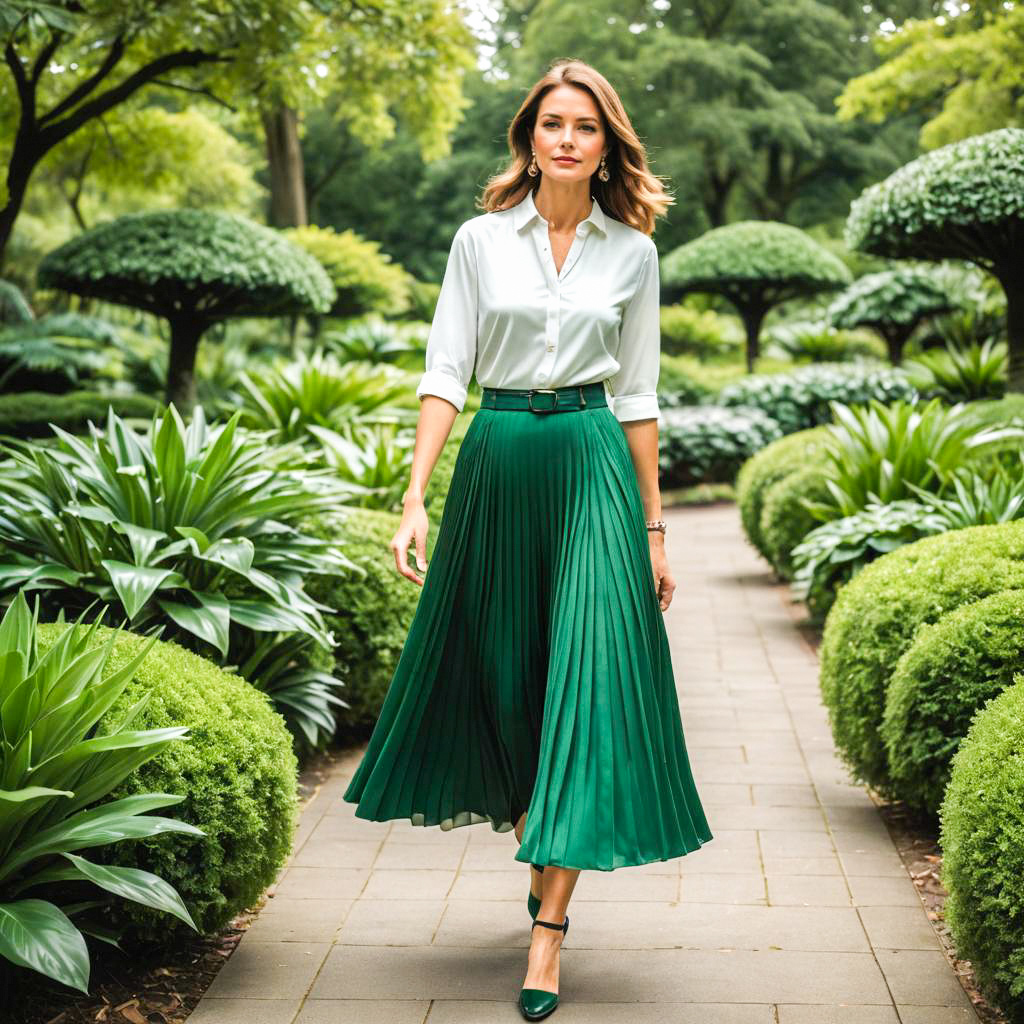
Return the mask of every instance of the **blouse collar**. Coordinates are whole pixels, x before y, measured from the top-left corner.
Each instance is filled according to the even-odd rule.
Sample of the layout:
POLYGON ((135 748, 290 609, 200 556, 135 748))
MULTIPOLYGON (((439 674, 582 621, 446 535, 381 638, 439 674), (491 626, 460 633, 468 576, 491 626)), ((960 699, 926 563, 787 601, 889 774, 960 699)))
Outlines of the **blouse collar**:
MULTIPOLYGON (((540 216, 534 202, 534 193, 532 189, 528 189, 524 198, 513 207, 514 224, 517 231, 540 216)), ((607 235, 606 217, 596 198, 592 196, 592 209, 590 213, 580 224, 590 223, 603 234, 607 235)))

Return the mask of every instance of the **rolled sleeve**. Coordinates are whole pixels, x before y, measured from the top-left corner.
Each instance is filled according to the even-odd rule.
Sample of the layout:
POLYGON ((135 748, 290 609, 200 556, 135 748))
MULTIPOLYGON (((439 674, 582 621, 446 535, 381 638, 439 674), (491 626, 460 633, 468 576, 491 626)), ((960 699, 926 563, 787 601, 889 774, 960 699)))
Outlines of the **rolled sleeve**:
POLYGON ((620 365, 619 370, 608 381, 613 400, 613 413, 620 422, 659 417, 657 386, 660 369, 660 282, 658 253, 653 241, 640 269, 637 287, 624 310, 619 333, 619 346, 616 358, 620 365))
POLYGON ((477 265, 472 240, 467 229, 467 222, 458 229, 453 240, 426 344, 425 369, 416 388, 417 399, 427 394, 436 395, 450 402, 461 412, 467 399, 468 387, 474 368, 477 349, 477 265))

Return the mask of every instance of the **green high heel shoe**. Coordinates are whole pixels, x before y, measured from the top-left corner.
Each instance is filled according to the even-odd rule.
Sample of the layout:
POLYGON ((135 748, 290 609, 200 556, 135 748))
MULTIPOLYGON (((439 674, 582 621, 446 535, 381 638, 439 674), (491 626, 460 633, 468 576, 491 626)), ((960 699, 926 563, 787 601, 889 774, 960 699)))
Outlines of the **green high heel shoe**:
MULTIPOLYGON (((536 919, 536 916, 539 911, 542 902, 540 898, 534 896, 531 891, 528 896, 527 904, 530 915, 532 919, 536 919)), ((532 867, 540 873, 543 873, 545 865, 539 865, 530 863, 532 867)), ((567 935, 569 918, 566 914, 565 925, 565 931, 567 935)))
MULTIPOLYGON (((549 1015, 557 1008, 559 1000, 559 994, 548 990, 529 988, 522 988, 519 997, 518 1006, 524 1018, 531 1021, 541 1020, 549 1015)), ((533 926, 539 925, 567 933, 568 919, 564 922, 560 925, 537 919, 533 921, 533 926)))

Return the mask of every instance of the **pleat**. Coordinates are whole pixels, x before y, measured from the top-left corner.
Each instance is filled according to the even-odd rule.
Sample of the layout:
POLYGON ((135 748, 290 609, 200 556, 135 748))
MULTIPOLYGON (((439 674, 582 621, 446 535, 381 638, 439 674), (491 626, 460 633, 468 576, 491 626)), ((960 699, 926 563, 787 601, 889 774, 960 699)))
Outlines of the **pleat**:
POLYGON ((604 871, 683 855, 712 839, 688 763, 668 643, 652 575, 642 504, 625 434, 607 406, 577 412, 544 415, 483 409, 475 414, 457 457, 437 537, 412 623, 366 751, 344 795, 360 817, 376 820, 400 818, 445 829, 485 822, 498 832, 510 831, 525 810, 528 819, 516 860, 604 871))

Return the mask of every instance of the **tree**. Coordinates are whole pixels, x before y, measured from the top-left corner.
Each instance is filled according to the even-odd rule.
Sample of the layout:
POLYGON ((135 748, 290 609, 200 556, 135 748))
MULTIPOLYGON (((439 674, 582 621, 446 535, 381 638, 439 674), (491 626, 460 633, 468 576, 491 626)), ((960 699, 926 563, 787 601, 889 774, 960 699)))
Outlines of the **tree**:
POLYGON ((783 302, 839 289, 850 283, 852 275, 843 262, 800 230, 792 226, 773 222, 745 221, 714 229, 669 253, 662 262, 662 279, 667 291, 677 299, 691 292, 706 292, 722 295, 737 309, 746 331, 746 363, 748 372, 752 372, 759 353, 759 335, 764 318, 773 307, 783 302))
POLYGON ((943 289, 919 269, 901 269, 878 272, 861 277, 835 299, 828 309, 828 316, 833 326, 841 329, 872 328, 880 334, 886 343, 889 359, 894 366, 901 365, 904 346, 917 328, 927 317, 953 311, 956 307, 943 289))
POLYGON ((197 349, 204 332, 213 324, 235 316, 278 316, 327 311, 337 295, 324 269, 311 255, 273 230, 236 215, 187 210, 127 215, 89 230, 48 254, 39 267, 39 285, 137 308, 168 319, 171 330, 166 401, 175 404, 183 418, 191 413, 196 401, 194 370, 197 349))
POLYGON ((857 118, 874 123, 884 123, 914 110, 930 113, 920 132, 920 143, 925 150, 1008 125, 1024 126, 1020 97, 1021 67, 1024 63, 1024 5, 1008 6, 1000 0, 978 0, 952 16, 945 13, 929 20, 911 20, 891 35, 878 37, 877 47, 886 60, 878 67, 849 81, 837 101, 838 118, 845 122, 857 118))
POLYGON ((998 278, 1006 295, 1009 354, 1008 391, 1024 392, 1024 263, 1020 256, 1024 242, 1024 128, 1004 128, 939 148, 905 165, 886 179, 868 188, 851 206, 845 229, 845 242, 851 248, 882 257, 933 260, 954 259, 970 261, 998 278))

